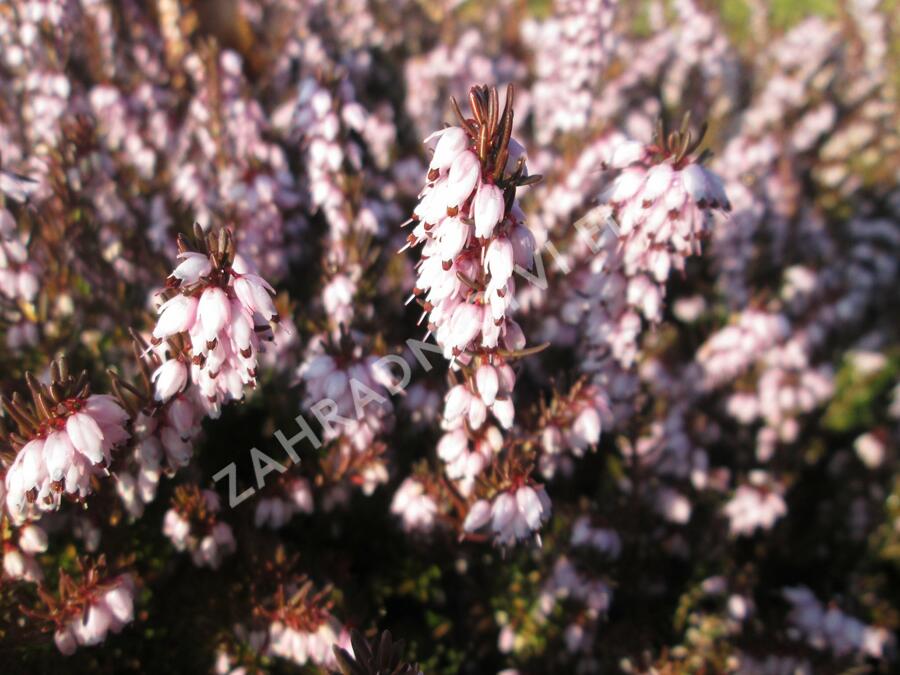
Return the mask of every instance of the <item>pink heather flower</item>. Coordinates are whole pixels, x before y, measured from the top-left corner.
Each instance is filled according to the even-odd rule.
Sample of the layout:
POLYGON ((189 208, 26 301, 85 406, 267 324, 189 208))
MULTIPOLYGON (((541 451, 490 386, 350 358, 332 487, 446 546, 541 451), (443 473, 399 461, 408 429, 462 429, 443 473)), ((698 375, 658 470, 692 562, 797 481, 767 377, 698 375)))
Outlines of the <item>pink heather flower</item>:
POLYGON ((134 585, 129 575, 123 575, 112 582, 99 587, 92 599, 86 604, 84 611, 79 613, 55 632, 54 639, 58 649, 65 655, 70 655, 80 646, 90 646, 102 643, 109 632, 117 633, 134 618, 134 585))
POLYGON ((462 427, 449 431, 439 441, 437 449, 438 455, 446 464, 445 468, 448 478, 460 481, 459 488, 463 494, 470 494, 476 477, 489 465, 494 455, 503 447, 503 436, 495 425, 483 425, 478 431, 468 431, 462 427))
POLYGON ((343 629, 337 620, 325 613, 322 622, 314 629, 299 625, 293 626, 277 620, 271 623, 268 630, 268 654, 289 660, 300 666, 310 662, 321 667, 330 668, 335 664, 333 645, 344 647, 349 640, 345 637, 343 629))
POLYGON ((854 654, 879 659, 884 657, 889 648, 895 646, 895 639, 888 630, 882 627, 867 625, 834 606, 824 607, 807 586, 797 586, 784 588, 782 592, 792 608, 787 618, 807 643, 814 648, 820 650, 830 649, 838 657, 854 654))
POLYGON ((491 406, 491 411, 500 424, 505 429, 511 429, 513 425, 515 411, 512 399, 508 398, 497 398, 491 406))
MULTIPOLYGON (((668 276, 670 268, 683 269, 684 258, 699 252, 700 240, 711 230, 713 210, 730 211, 731 207, 719 178, 709 170, 683 153, 682 136, 676 132, 674 142, 657 137, 656 144, 641 149, 632 142, 623 143, 613 152, 612 165, 623 170, 600 197, 600 201, 612 206, 617 229, 623 248, 625 270, 630 277, 644 271, 661 284, 668 276)), ((657 321, 660 313, 654 308, 645 308, 645 315, 657 321)))
POLYGON ((466 516, 463 526, 464 531, 471 532, 478 530, 489 522, 491 518, 491 504, 488 500, 481 499, 472 504, 469 511, 466 516))
POLYGON ((489 184, 482 184, 477 191, 472 209, 475 225, 475 236, 484 239, 489 239, 495 228, 503 218, 505 209, 503 193, 497 186, 489 184))
POLYGON ((211 531, 200 540, 198 548, 192 552, 192 558, 195 565, 199 567, 206 566, 217 570, 223 558, 233 553, 236 549, 236 542, 229 524, 222 522, 218 522, 213 526, 211 531))
POLYGON ((231 305, 225 292, 217 287, 209 287, 202 292, 197 309, 199 322, 202 336, 207 343, 215 343, 219 333, 231 318, 231 305))
POLYGON ((111 396, 91 395, 85 398, 68 399, 57 408, 56 414, 39 436, 31 440, 21 449, 7 472, 5 480, 7 508, 14 517, 23 517, 28 503, 34 503, 40 510, 52 510, 58 508, 62 492, 84 498, 91 492, 91 476, 105 474, 105 468, 111 461, 113 448, 129 437, 125 427, 128 415, 111 396))
POLYGON ((431 531, 435 524, 435 517, 437 513, 437 505, 433 498, 425 492, 425 488, 421 481, 410 477, 405 479, 396 492, 391 504, 391 512, 401 518, 404 530, 408 532, 414 531, 427 532, 431 531))
POLYGON ((161 305, 158 310, 160 316, 153 331, 153 338, 164 339, 188 330, 195 322, 198 304, 197 298, 181 295, 176 295, 161 305))
POLYGON ((784 488, 778 483, 770 479, 765 471, 752 471, 749 483, 740 485, 724 508, 725 513, 729 519, 729 531, 732 536, 750 536, 758 529, 768 530, 772 528, 776 520, 787 514, 787 508, 782 495, 784 488))
POLYGON ((499 388, 499 377, 497 373, 497 369, 492 365, 485 363, 478 367, 475 374, 476 387, 479 395, 486 406, 492 405, 496 399, 499 388))
MULTIPOLYGON (((514 248, 510 240, 506 237, 498 237, 493 239, 488 247, 485 260, 487 269, 491 276, 491 280, 488 287, 489 292, 502 293, 507 292, 507 284, 512 276, 515 263, 515 257, 514 248)), ((505 310, 500 316, 504 316, 505 310)))
POLYGON ((331 345, 326 341, 315 339, 310 346, 310 354, 297 371, 307 387, 303 405, 310 407, 322 404, 335 406, 335 414, 344 420, 323 427, 323 435, 328 440, 345 438, 356 452, 362 453, 369 449, 380 434, 391 429, 393 425, 393 405, 389 391, 386 387, 384 373, 377 366, 378 356, 365 354, 360 336, 354 334, 355 341, 347 340, 342 347, 331 345))
POLYGON ((208 275, 212 270, 212 265, 208 256, 194 252, 185 252, 178 255, 182 261, 174 270, 171 277, 178 280, 179 284, 191 285, 199 282, 200 278, 208 275))
POLYGON ((350 325, 355 314, 354 299, 357 289, 357 275, 353 272, 358 272, 360 268, 356 268, 352 273, 338 273, 324 286, 322 293, 322 304, 333 326, 350 325))
POLYGON ((464 130, 458 127, 448 127, 430 135, 424 142, 429 143, 434 139, 438 139, 429 166, 430 170, 443 173, 449 169, 458 156, 469 148, 469 139, 464 130))
POLYGON ((20 580, 37 583, 43 580, 43 573, 38 563, 33 556, 46 549, 46 534, 43 535, 43 547, 29 550, 31 542, 27 541, 25 533, 20 534, 18 547, 10 541, 3 542, 2 549, 2 566, 3 576, 9 579, 20 580))
POLYGON ((188 539, 191 529, 190 523, 180 515, 175 509, 171 509, 164 515, 163 532, 171 541, 174 547, 180 551, 186 549, 188 545, 188 539))
MULTIPOLYGON (((551 507, 549 498, 541 485, 523 485, 517 489, 502 492, 493 499, 490 506, 490 522, 495 541, 501 545, 509 545, 515 542, 529 537, 539 529, 542 523, 549 519, 551 507)), ((474 531, 487 524, 488 516, 483 500, 473 504, 463 526, 466 531, 474 531)))
POLYGON ((456 306, 447 326, 446 345, 452 349, 464 351, 481 330, 484 316, 484 310, 482 306, 464 302, 456 306))
MULTIPOLYGON (((513 372, 507 367, 498 369, 486 364, 480 368, 492 369, 497 380, 496 388, 486 394, 480 390, 476 393, 470 389, 470 383, 459 384, 450 389, 446 395, 443 422, 444 428, 448 430, 459 429, 464 423, 472 430, 479 430, 486 421, 488 412, 491 412, 504 428, 510 428, 514 417, 514 410, 511 399, 506 397, 515 381, 514 376, 509 377, 505 374, 513 372), (498 399, 498 392, 505 397, 498 399), (503 374, 502 380, 498 372, 503 374)), ((482 384, 486 387, 494 387, 493 383, 487 383, 493 377, 482 371, 482 384)))
POLYGON ((454 259, 465 247, 468 243, 472 228, 469 224, 456 217, 449 217, 444 219, 435 230, 435 237, 437 241, 437 252, 443 264, 451 264, 454 259))
POLYGON ((656 491, 656 502, 655 506, 660 515, 670 522, 681 525, 683 525, 689 522, 692 514, 692 505, 690 501, 687 497, 666 485, 656 491))
POLYGON ((188 369, 180 359, 171 359, 164 362, 154 372, 151 379, 155 387, 154 397, 156 401, 166 402, 176 394, 183 390, 188 381, 188 369))
POLYGON ((445 190, 442 195, 443 201, 446 208, 460 208, 470 196, 478 183, 481 175, 481 167, 478 158, 473 152, 467 150, 462 152, 453 160, 447 178, 445 190))
POLYGON ((509 237, 513 247, 515 265, 527 270, 533 269, 535 263, 534 258, 534 254, 537 247, 534 235, 528 228, 521 224, 518 224, 510 229, 509 237))
POLYGON ((886 454, 886 446, 884 441, 876 432, 869 432, 858 437, 854 443, 854 449, 856 454, 866 467, 872 469, 876 469, 883 464, 886 454))
POLYGON ((29 252, 27 246, 27 241, 19 232, 14 217, 7 209, 0 207, 0 293, 13 301, 19 299, 29 302, 33 301, 39 289, 38 268, 29 258, 29 252))
POLYGON ((42 553, 46 551, 48 547, 48 538, 46 532, 39 526, 35 524, 28 524, 20 529, 19 534, 19 546, 23 552, 33 555, 38 553, 42 553))
POLYGON ((230 525, 215 518, 222 508, 217 493, 211 490, 200 490, 190 487, 180 487, 176 492, 172 508, 166 512, 163 525, 163 533, 169 538, 176 550, 190 552, 194 566, 217 569, 224 558, 236 551, 236 543, 230 525))
POLYGON ((701 208, 706 207, 730 211, 732 207, 725 194, 723 184, 720 178, 711 171, 698 164, 690 164, 682 171, 682 183, 690 198, 701 208))
MULTIPOLYGON (((176 294, 159 307, 160 315, 152 336, 158 341, 186 332, 191 348, 190 380, 197 386, 209 413, 214 417, 218 415, 222 403, 242 398, 246 388, 255 386, 262 339, 272 339, 271 322, 279 320, 272 298, 275 290, 252 270, 248 262, 231 250, 225 258, 218 255, 219 236, 209 234, 203 243, 210 253, 181 250, 182 261, 170 277, 169 286, 177 289, 176 294)), ((168 361, 154 374, 157 399, 164 401, 183 389, 181 366, 176 362, 168 361)), ((224 241, 231 242, 231 235, 227 234, 224 241)))

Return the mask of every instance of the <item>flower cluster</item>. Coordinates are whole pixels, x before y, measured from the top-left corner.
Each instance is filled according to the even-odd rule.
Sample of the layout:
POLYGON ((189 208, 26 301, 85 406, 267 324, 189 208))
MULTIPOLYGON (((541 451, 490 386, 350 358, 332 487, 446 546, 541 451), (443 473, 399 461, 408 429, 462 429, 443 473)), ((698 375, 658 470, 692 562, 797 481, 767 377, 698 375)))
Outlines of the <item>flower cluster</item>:
MULTIPOLYGON (((406 246, 423 246, 413 297, 422 305, 429 330, 455 368, 461 369, 465 380, 449 389, 445 397, 442 423, 445 433, 438 446, 438 454, 447 464, 447 476, 459 481, 463 494, 472 493, 475 479, 503 448, 502 434, 495 426, 487 424, 488 412, 504 430, 512 429, 515 414, 512 396, 517 378, 507 359, 525 354, 526 341, 523 331, 511 316, 516 289, 513 273, 516 268, 529 269, 533 266, 536 245, 516 198, 516 189, 538 182, 540 176, 528 176, 523 147, 513 139, 513 87, 508 87, 502 111, 496 88, 472 87, 469 98, 474 118, 466 118, 453 100, 460 126, 451 126, 431 135, 425 143, 435 142, 425 184, 411 221, 415 226, 406 246)), ((546 493, 524 486, 510 494, 497 496, 492 507, 484 500, 473 503, 462 527, 471 532, 485 524, 493 511, 492 530, 498 543, 510 543, 537 530, 549 515, 550 503, 546 493)))
POLYGON ((42 594, 44 606, 38 614, 55 627, 54 642, 63 655, 70 656, 81 646, 85 647, 98 645, 104 641, 109 633, 118 633, 134 620, 135 581, 129 574, 111 575, 108 571, 103 556, 95 563, 85 560, 79 560, 79 576, 72 576, 64 571, 60 573, 58 589, 55 595, 42 594))
POLYGON ((900 274, 900 155, 897 38, 891 0, 800 3, 587 0, 448 2, 361 0, 9 0, 0 6, 0 342, 0 648, 22 671, 190 668, 242 675, 289 668, 352 673, 418 672, 384 628, 406 639, 423 672, 809 673, 896 669, 900 551, 900 338, 894 300, 900 274))
POLYGON ((65 359, 53 363, 49 385, 30 377, 28 381, 32 402, 28 403, 17 395, 3 402, 4 409, 18 424, 19 432, 9 437, 18 451, 5 476, 6 507, 14 518, 21 519, 36 509, 44 511, 59 508, 63 494, 82 499, 92 492, 92 477, 106 474, 112 459, 112 450, 130 436, 125 426, 129 416, 112 396, 91 393, 85 372, 77 378, 70 374, 65 359))
POLYGON ((407 477, 394 494, 391 504, 391 512, 397 515, 401 518, 404 530, 409 531, 420 531, 427 532, 433 529, 437 515, 438 504, 427 492, 422 482, 412 477, 407 477))
POLYGON ((191 250, 185 238, 179 240, 179 262, 167 281, 166 299, 158 308, 159 317, 152 336, 158 342, 179 336, 183 337, 186 346, 179 358, 168 359, 153 373, 157 400, 166 401, 185 387, 189 373, 211 415, 217 417, 222 403, 243 398, 245 389, 255 387, 260 353, 265 340, 273 339, 271 324, 280 320, 273 301, 274 289, 251 268, 246 260, 236 253, 234 241, 226 229, 206 235, 197 231, 198 243, 203 247, 201 251, 191 250))
POLYGON ((549 518, 551 509, 550 501, 543 486, 523 485, 517 488, 504 491, 494 497, 493 501, 481 500, 474 503, 468 513, 463 528, 469 532, 477 530, 489 523, 495 540, 500 544, 510 544, 529 537, 549 518))
POLYGON ((205 566, 215 569, 219 567, 224 557, 234 552, 236 544, 231 527, 225 522, 218 519, 217 514, 222 510, 218 494, 210 490, 201 490, 195 486, 182 486, 176 489, 171 508, 166 512, 163 522, 163 533, 169 538, 176 550, 189 552, 195 565, 199 567, 205 566))
POLYGON ((314 593, 312 581, 301 580, 287 585, 280 585, 270 604, 260 608, 259 613, 269 621, 266 652, 270 655, 288 660, 299 666, 311 663, 317 666, 332 669, 336 667, 335 647, 350 648, 349 634, 331 614, 328 589, 314 593))

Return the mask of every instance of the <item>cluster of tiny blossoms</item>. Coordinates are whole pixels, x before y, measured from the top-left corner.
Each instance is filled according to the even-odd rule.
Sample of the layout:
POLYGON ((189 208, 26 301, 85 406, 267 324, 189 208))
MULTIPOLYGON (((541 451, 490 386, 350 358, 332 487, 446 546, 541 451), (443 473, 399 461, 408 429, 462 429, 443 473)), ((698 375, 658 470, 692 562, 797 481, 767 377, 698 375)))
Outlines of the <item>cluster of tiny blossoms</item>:
POLYGON ((0 325, 3 408, 0 418, 0 649, 12 644, 20 670, 57 668, 76 649, 81 668, 162 670, 174 656, 198 667, 215 652, 217 671, 240 675, 287 667, 403 673, 389 638, 373 649, 343 626, 401 629, 431 670, 803 673, 893 668, 900 601, 892 577, 900 559, 898 334, 894 299, 900 272, 896 38, 889 0, 846 0, 836 12, 742 2, 558 0, 549 3, 280 0, 193 1, 9 0, 0 7, 0 325), (384 354, 413 368, 403 392, 377 365, 384 354), (516 112, 491 89, 474 83, 516 84, 516 112), (293 435, 301 461, 289 467, 274 459, 293 435), (420 143, 443 119, 452 95, 458 119, 420 143), (315 594, 302 571, 337 586, 315 594), (317 429, 290 432, 299 412, 317 429), (199 223, 192 240, 175 236, 189 222, 199 223), (88 372, 74 377, 60 354, 88 372))
POLYGON ((112 450, 130 436, 125 425, 129 416, 112 396, 92 394, 84 373, 78 379, 69 374, 65 360, 53 363, 49 386, 30 377, 28 383, 32 399, 30 404, 17 395, 3 402, 4 410, 19 424, 19 432, 10 438, 17 453, 5 476, 6 508, 15 519, 22 520, 34 511, 58 510, 63 495, 82 499, 92 492, 92 477, 105 475, 112 460, 112 450))
POLYGON ((236 544, 232 531, 228 524, 217 519, 221 506, 218 494, 210 490, 200 490, 195 487, 180 486, 176 490, 171 509, 166 512, 163 523, 163 532, 171 541, 176 550, 189 552, 195 565, 217 569, 224 557, 235 551, 236 544))
MULTIPOLYGON (((435 143, 424 187, 410 222, 415 226, 406 245, 422 246, 413 298, 423 307, 422 319, 463 381, 453 386, 445 397, 442 425, 445 432, 438 446, 438 454, 445 463, 447 476, 456 481, 463 495, 473 495, 476 478, 490 466, 504 445, 502 432, 489 422, 489 414, 505 431, 513 428, 515 413, 512 397, 517 377, 509 362, 524 355, 527 341, 521 328, 512 317, 516 293, 514 270, 532 268, 536 245, 516 197, 517 189, 537 182, 541 177, 528 175, 523 147, 513 138, 513 87, 508 88, 502 110, 496 88, 473 87, 468 94, 473 116, 467 119, 453 100, 459 126, 449 126, 429 136, 425 143, 435 143)), ((494 486, 492 501, 476 500, 462 525, 467 533, 481 528, 490 519, 495 540, 502 545, 530 537, 550 515, 550 501, 542 485, 533 486, 524 466, 511 480, 494 486)), ((414 508, 421 500, 403 500, 409 507, 414 508)))
POLYGON ((167 282, 166 300, 158 307, 159 317, 152 334, 155 342, 186 335, 186 345, 179 356, 168 360, 154 373, 157 400, 165 401, 183 389, 189 377, 196 387, 209 414, 218 417, 222 403, 243 398, 245 389, 255 387, 260 353, 264 341, 272 339, 271 323, 279 320, 273 301, 274 289, 250 267, 248 262, 237 253, 232 238, 225 229, 208 235, 198 232, 197 238, 203 249, 199 251, 190 249, 185 239, 179 239, 179 262, 167 282))

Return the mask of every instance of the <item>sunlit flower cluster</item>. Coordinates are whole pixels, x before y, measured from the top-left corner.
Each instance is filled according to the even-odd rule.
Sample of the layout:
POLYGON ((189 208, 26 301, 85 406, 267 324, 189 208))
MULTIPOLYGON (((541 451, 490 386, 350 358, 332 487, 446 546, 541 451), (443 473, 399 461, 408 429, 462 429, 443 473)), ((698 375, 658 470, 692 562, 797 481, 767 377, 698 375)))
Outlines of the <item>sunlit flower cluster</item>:
POLYGON ((10 0, 0 5, 0 575, 0 649, 23 671, 210 670, 237 675, 295 668, 319 672, 807 673, 896 670, 900 598, 893 576, 900 561, 900 344, 895 299, 900 273, 900 154, 897 34, 890 0, 801 3, 585 0, 448 2, 365 0, 10 0))

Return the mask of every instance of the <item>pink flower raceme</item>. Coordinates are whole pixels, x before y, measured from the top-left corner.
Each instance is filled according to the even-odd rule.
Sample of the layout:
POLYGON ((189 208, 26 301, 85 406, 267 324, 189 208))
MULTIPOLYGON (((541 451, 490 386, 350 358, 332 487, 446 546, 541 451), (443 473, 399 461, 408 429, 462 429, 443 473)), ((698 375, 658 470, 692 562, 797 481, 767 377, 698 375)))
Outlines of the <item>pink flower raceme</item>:
POLYGON ((112 449, 130 436, 125 427, 129 416, 112 396, 104 395, 91 395, 86 384, 86 374, 76 380, 65 371, 65 366, 56 361, 51 369, 51 387, 29 377, 28 382, 35 404, 32 411, 18 396, 3 403, 6 410, 20 425, 20 448, 5 477, 6 506, 15 519, 22 519, 31 504, 42 510, 58 509, 63 492, 81 499, 91 493, 91 477, 105 475, 112 458, 112 449))
POLYGON ((337 645, 345 647, 349 645, 349 639, 343 636, 340 624, 333 619, 329 621, 324 621, 313 631, 307 631, 277 622, 272 623, 269 628, 269 643, 268 652, 274 656, 281 657, 300 665, 310 662, 319 666, 330 666, 334 664, 333 647, 337 645))
POLYGON ((787 514, 787 507, 783 497, 784 487, 777 480, 773 480, 765 471, 755 470, 750 473, 748 482, 737 487, 733 497, 725 506, 723 510, 729 521, 729 531, 732 536, 751 536, 757 529, 770 530, 776 521, 787 514))
MULTIPOLYGON (((176 292, 161 304, 157 324, 153 332, 154 340, 161 341, 186 333, 191 360, 190 379, 198 387, 209 413, 214 417, 218 415, 222 403, 242 398, 246 388, 255 386, 259 354, 262 348, 261 340, 272 339, 271 322, 277 322, 279 317, 272 300, 274 289, 250 268, 248 262, 235 253, 232 236, 224 230, 218 235, 197 233, 197 239, 205 249, 203 253, 189 250, 185 239, 179 241, 181 261, 169 278, 168 286, 176 292)), ((177 360, 164 362, 154 374, 157 400, 165 401, 184 387, 187 376, 186 365, 177 360)))
POLYGON ((700 242, 709 233, 713 220, 712 211, 730 211, 731 207, 720 178, 701 164, 704 156, 695 159, 690 156, 702 141, 704 128, 695 140, 687 129, 687 116, 681 130, 667 135, 661 122, 653 143, 647 146, 635 141, 623 142, 614 149, 610 163, 611 168, 622 171, 599 199, 613 206, 619 240, 624 250, 624 270, 629 277, 645 271, 659 283, 665 282, 671 268, 682 269, 686 257, 700 252, 700 242))
POLYGON ((515 374, 511 367, 498 355, 491 364, 487 357, 477 356, 467 369, 471 374, 463 382, 452 387, 445 398, 442 426, 445 432, 437 447, 438 456, 446 463, 445 469, 449 478, 459 481, 459 488, 465 495, 471 491, 475 477, 491 464, 494 455, 500 452, 503 446, 503 436, 499 428, 509 429, 513 426, 515 411, 511 396, 515 383, 515 374), (489 414, 495 419, 499 426, 488 423, 489 414))
MULTIPOLYGON (((426 142, 436 141, 425 187, 413 215, 414 229, 407 239, 410 245, 423 244, 414 296, 419 298, 429 320, 429 328, 449 358, 471 351, 522 348, 524 344, 521 329, 508 315, 515 291, 513 275, 516 264, 527 268, 532 265, 535 246, 534 237, 524 224, 524 216, 515 199, 516 187, 539 179, 527 176, 522 147, 508 136, 507 130, 512 123, 511 95, 508 94, 505 111, 486 132, 490 142, 480 150, 473 125, 465 119, 462 127, 449 127, 431 135, 426 142)), ((487 107, 488 96, 497 96, 486 89, 478 90, 487 107)))
MULTIPOLYGON (((517 267, 531 268, 536 245, 515 197, 517 188, 539 181, 539 176, 528 177, 523 147, 511 138, 513 121, 512 88, 508 88, 504 108, 501 113, 496 88, 474 87, 469 91, 474 119, 466 119, 455 105, 460 124, 435 133, 426 142, 436 141, 425 185, 411 221, 416 224, 408 239, 408 246, 423 245, 413 297, 422 305, 429 329, 454 368, 462 371, 463 381, 450 388, 445 398, 442 425, 445 432, 436 449, 449 478, 456 480, 459 491, 467 496, 474 492, 475 480, 504 448, 504 438, 498 426, 487 424, 489 412, 503 430, 513 428, 515 412, 512 396, 516 378, 506 359, 522 356, 526 343, 521 327, 510 317, 516 290, 513 274, 517 267)), ((506 509, 509 495, 504 491, 496 498, 497 510, 493 531, 496 542, 509 543, 538 528, 549 515, 549 502, 544 491, 525 486, 520 489, 523 518, 506 509)), ((472 524, 472 511, 463 526, 464 530, 476 529, 485 523, 472 524)), ((476 514, 485 510, 484 502, 477 502, 476 514)))
POLYGON ((117 633, 134 618, 132 581, 126 576, 115 581, 112 586, 95 597, 87 606, 83 616, 77 616, 64 627, 58 630, 54 636, 55 645, 64 655, 71 655, 80 646, 90 646, 102 643, 109 632, 117 633))
POLYGON ((469 494, 472 490, 475 479, 490 465, 493 458, 503 447, 503 436, 498 426, 486 424, 477 430, 470 430, 463 426, 447 431, 438 442, 437 451, 438 457, 445 462, 445 471, 448 477, 458 482, 458 487, 463 494, 469 494))
POLYGON ((515 376, 511 368, 504 363, 498 368, 484 362, 475 371, 474 383, 470 380, 452 387, 446 395, 443 423, 444 428, 450 430, 458 428, 465 422, 471 430, 478 430, 487 418, 489 410, 504 429, 512 428, 514 417, 514 409, 510 396, 515 383, 515 376))
POLYGON ((553 476, 560 464, 568 475, 573 469, 571 458, 563 456, 568 453, 575 457, 582 457, 586 450, 597 445, 604 427, 611 423, 612 417, 608 397, 598 386, 587 384, 583 380, 576 383, 566 396, 556 395, 547 406, 542 403, 540 425, 540 442, 544 452, 541 456, 539 465, 542 473, 549 477, 553 476))
POLYGON ((324 416, 323 431, 326 440, 344 438, 356 452, 363 452, 383 433, 393 427, 393 404, 387 387, 386 371, 378 366, 378 356, 366 354, 363 335, 353 331, 342 333, 339 339, 333 341, 328 336, 314 339, 310 345, 310 354, 297 371, 307 387, 304 405, 324 416))
POLYGON ((788 618, 798 633, 810 646, 818 650, 830 649, 838 656, 856 654, 878 659, 883 658, 888 651, 896 648, 896 639, 887 628, 875 625, 868 625, 856 618, 843 612, 833 603, 828 606, 823 605, 808 587, 804 586, 786 587, 781 592, 791 606, 788 618))
MULTIPOLYGON (((163 475, 172 475, 179 469, 188 465, 193 455, 193 446, 200 432, 200 425, 206 408, 198 389, 189 385, 188 377, 189 367, 185 362, 189 357, 184 352, 185 340, 173 339, 155 346, 148 344, 141 335, 134 334, 135 342, 134 347, 141 375, 136 382, 143 390, 128 384, 130 393, 138 398, 127 397, 124 402, 134 411, 133 427, 134 438, 128 455, 116 467, 117 491, 126 509, 135 519, 143 514, 144 506, 155 499, 158 485, 163 475)), ((126 390, 126 385, 117 377, 113 377, 118 391, 126 390)))
POLYGON ((583 131, 595 121, 597 104, 594 86, 605 79, 604 70, 615 54, 618 32, 613 26, 619 4, 614 0, 554 0, 552 14, 544 21, 526 20, 522 26, 524 40, 535 49, 534 65, 536 80, 532 88, 534 100, 535 133, 542 145, 551 141, 555 132, 571 133, 583 131))

